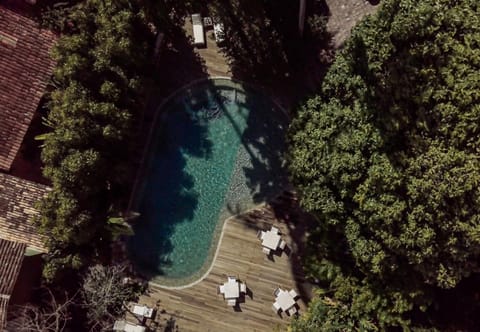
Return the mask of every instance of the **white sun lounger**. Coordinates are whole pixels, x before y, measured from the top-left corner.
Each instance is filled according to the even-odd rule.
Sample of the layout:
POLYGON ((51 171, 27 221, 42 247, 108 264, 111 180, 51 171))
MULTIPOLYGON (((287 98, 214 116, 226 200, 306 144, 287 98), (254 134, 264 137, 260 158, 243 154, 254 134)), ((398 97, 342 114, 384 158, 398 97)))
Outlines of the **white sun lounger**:
POLYGON ((151 318, 153 314, 153 308, 150 308, 146 306, 135 304, 133 307, 133 311, 132 309, 133 314, 140 316, 140 317, 151 318))
POLYGON ((194 45, 197 46, 204 47, 205 45, 205 35, 204 28, 201 16, 200 14, 192 14, 193 35, 194 41, 194 45))

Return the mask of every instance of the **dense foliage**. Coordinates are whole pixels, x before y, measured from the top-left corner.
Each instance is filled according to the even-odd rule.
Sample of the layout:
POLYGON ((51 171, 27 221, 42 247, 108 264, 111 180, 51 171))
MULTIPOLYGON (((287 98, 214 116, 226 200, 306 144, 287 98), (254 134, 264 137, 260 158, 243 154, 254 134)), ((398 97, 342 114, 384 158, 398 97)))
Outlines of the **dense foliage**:
POLYGON ((49 250, 48 263, 43 273, 51 280, 59 269, 70 268, 78 269, 89 259, 98 255, 103 243, 107 244, 110 236, 108 219, 113 220, 118 230, 117 218, 121 211, 117 204, 124 196, 131 177, 130 164, 139 116, 143 110, 146 89, 151 68, 151 59, 154 36, 149 30, 144 12, 134 0, 86 0, 70 10, 70 31, 60 38, 53 52, 57 65, 54 71, 54 81, 56 88, 51 95, 50 110, 46 123, 52 130, 43 137, 42 159, 44 163, 44 175, 52 182, 52 190, 40 205, 41 216, 37 221, 40 231, 47 236, 47 243, 49 250))
MULTIPOLYGON (((338 274, 345 278, 354 275, 360 291, 344 304, 352 308, 353 304, 377 287, 384 303, 392 302, 393 296, 387 288, 402 280, 398 294, 407 301, 399 307, 392 303, 386 313, 375 310, 368 314, 375 328, 402 324, 405 313, 421 308, 418 295, 433 287, 453 288, 464 278, 480 270, 480 162, 479 158, 480 86, 478 71, 480 67, 480 7, 476 0, 455 1, 445 0, 386 0, 377 15, 368 18, 358 26, 330 69, 319 94, 310 98, 298 110, 290 130, 289 166, 292 180, 301 195, 301 205, 318 219, 318 228, 310 238, 311 247, 316 248, 309 259, 311 274, 331 287, 338 274)), ((365 312, 365 306, 349 311, 358 325, 358 311, 365 312)), ((341 286, 332 293, 333 301, 339 301, 341 286)), ((320 308, 311 310, 336 311, 317 302, 320 308)))
POLYGON ((90 327, 90 331, 103 331, 111 329, 116 318, 124 314, 127 309, 127 304, 131 301, 135 301, 143 291, 142 287, 135 282, 132 282, 126 277, 125 268, 121 266, 108 266, 96 265, 90 267, 84 277, 80 293, 82 299, 81 304, 86 310, 86 314, 90 327))
POLYGON ((371 318, 378 313, 380 308, 376 305, 372 305, 368 303, 370 301, 375 303, 379 299, 381 302, 381 297, 367 297, 362 300, 355 292, 351 296, 360 301, 351 303, 342 301, 328 297, 319 293, 309 305, 307 312, 297 319, 292 321, 291 328, 294 331, 322 332, 345 331, 379 331, 376 322, 371 318), (366 304, 367 308, 360 307, 366 304))

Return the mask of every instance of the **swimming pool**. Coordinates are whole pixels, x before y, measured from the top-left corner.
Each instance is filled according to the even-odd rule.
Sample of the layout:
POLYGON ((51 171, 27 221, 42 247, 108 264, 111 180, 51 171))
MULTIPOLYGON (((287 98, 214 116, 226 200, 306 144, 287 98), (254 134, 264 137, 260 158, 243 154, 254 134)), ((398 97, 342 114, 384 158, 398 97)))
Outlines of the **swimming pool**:
POLYGON ((138 269, 160 285, 179 286, 187 284, 197 279, 206 272, 213 258, 223 221, 227 218, 263 202, 280 191, 286 184, 285 168, 282 159, 284 148, 284 131, 287 126, 287 117, 269 98, 239 83, 224 79, 203 81, 189 86, 176 93, 159 109, 160 115, 155 123, 150 143, 135 195, 133 210, 140 212, 140 218, 134 224, 134 235, 129 240, 129 251, 131 259, 138 269))

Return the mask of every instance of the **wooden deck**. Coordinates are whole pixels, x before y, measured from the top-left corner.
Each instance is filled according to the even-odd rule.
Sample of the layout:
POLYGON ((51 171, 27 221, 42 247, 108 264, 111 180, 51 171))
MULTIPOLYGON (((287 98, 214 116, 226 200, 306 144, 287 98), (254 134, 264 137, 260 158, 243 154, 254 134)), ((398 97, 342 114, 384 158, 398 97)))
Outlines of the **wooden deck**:
MULTIPOLYGON (((139 302, 157 308, 158 315, 155 321, 163 328, 171 324, 177 328, 170 331, 220 331, 224 332, 269 331, 286 331, 287 325, 291 318, 284 314, 280 316, 273 311, 272 306, 275 299, 273 293, 274 289, 279 286, 285 289, 295 289, 302 298, 309 298, 304 294, 309 292, 309 285, 305 282, 296 253, 296 245, 290 234, 299 228, 276 216, 275 210, 268 206, 250 212, 240 217, 227 220, 224 229, 224 233, 216 260, 211 271, 206 278, 193 286, 182 289, 162 289, 152 285, 150 294, 141 298, 139 302), (270 260, 262 253, 261 244, 256 235, 258 229, 267 229, 272 224, 278 227, 292 252, 289 258, 285 253, 270 260), (247 298, 236 309, 228 307, 222 296, 217 294, 217 286, 226 281, 226 275, 235 275, 248 284, 247 298)), ((301 299, 297 301, 301 312, 305 311, 305 301, 301 299)))
MULTIPOLYGON (((217 76, 227 77, 231 77, 231 72, 226 58, 217 45, 214 36, 213 32, 213 28, 205 29, 206 35, 206 47, 202 48, 195 48, 194 50, 200 57, 204 62, 208 76, 212 77, 217 76)), ((193 38, 192 26, 190 18, 186 18, 186 23, 184 29, 187 35, 188 36, 193 38)))

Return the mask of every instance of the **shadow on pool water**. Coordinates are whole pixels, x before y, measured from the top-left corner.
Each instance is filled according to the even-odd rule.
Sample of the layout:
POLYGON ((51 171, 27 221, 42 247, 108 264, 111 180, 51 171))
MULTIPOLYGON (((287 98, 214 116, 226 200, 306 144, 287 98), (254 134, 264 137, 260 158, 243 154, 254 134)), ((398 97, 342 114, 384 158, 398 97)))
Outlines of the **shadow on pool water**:
MULTIPOLYGON (((262 112, 258 112, 254 105, 260 103, 254 99, 251 94, 247 94, 247 99, 245 103, 248 107, 252 109, 247 120, 247 126, 242 135, 242 143, 249 155, 251 164, 243 167, 244 174, 248 182, 246 183, 251 193, 254 203, 258 204, 266 201, 272 198, 285 188, 288 184, 284 159, 285 145, 285 135, 288 124, 287 116, 269 100, 267 96, 263 96, 260 102, 262 105, 262 112)), ((237 214, 242 211, 231 210, 233 214, 237 214)))
POLYGON ((137 190, 135 206, 142 216, 134 227, 135 235, 129 242, 131 259, 148 278, 160 278, 159 283, 183 284, 199 277, 208 267, 217 244, 218 234, 225 218, 268 200, 283 190, 288 183, 283 160, 285 145, 284 134, 288 121, 286 115, 265 96, 249 87, 224 80, 199 83, 179 93, 159 110, 161 114, 140 178, 143 182, 137 190), (208 114, 204 117, 196 115, 206 101, 218 106, 218 115, 214 112, 209 115, 218 116, 232 128, 231 135, 221 136, 226 142, 213 142, 208 114), (235 97, 238 110, 234 112, 217 89, 232 89, 232 84, 235 89, 235 97), (190 112, 181 109, 186 101, 190 103, 190 112), (238 151, 228 147, 217 148, 222 145, 229 146, 239 145, 238 151), (203 182, 209 183, 209 189, 198 186, 203 182), (194 231, 189 233, 189 226, 194 231))

